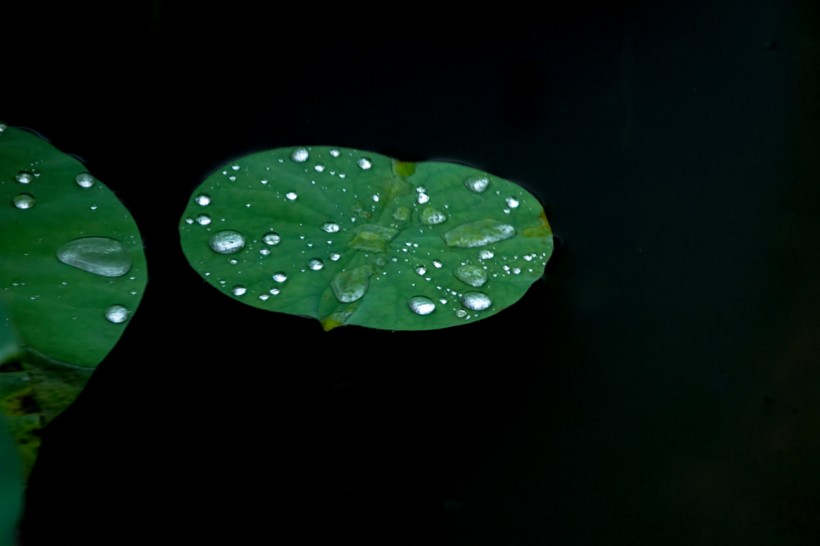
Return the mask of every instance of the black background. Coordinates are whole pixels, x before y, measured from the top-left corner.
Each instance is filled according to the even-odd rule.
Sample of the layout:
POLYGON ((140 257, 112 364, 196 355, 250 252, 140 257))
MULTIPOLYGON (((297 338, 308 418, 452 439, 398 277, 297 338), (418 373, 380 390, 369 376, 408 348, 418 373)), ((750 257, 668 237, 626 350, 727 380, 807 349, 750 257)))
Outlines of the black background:
POLYGON ((29 484, 22 545, 221 542, 299 544, 331 539, 383 544, 539 545, 544 544, 814 544, 820 527, 820 137, 817 97, 820 60, 820 14, 811 2, 740 1, 638 2, 532 11, 509 5, 446 15, 439 6, 268 5, 264 7, 155 1, 32 7, 5 17, 0 120, 39 131, 63 151, 78 154, 130 209, 143 234, 149 269, 148 291, 120 342, 98 369, 81 397, 47 429, 40 457, 29 484), (242 306, 216 292, 188 266, 178 246, 177 224, 191 192, 212 169, 252 151, 311 143, 355 147, 409 160, 452 159, 521 183, 545 202, 553 228, 565 245, 550 262, 546 275, 519 303, 491 319, 442 331, 395 333, 350 327, 324 333, 317 322, 242 306))

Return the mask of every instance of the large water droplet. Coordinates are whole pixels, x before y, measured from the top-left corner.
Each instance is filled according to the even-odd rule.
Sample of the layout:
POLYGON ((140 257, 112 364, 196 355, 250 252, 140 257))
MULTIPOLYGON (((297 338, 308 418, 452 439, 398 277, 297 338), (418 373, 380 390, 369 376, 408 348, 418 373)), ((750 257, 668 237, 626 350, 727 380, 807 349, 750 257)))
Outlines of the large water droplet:
POLYGON ((339 231, 340 231, 340 226, 337 224, 333 222, 327 222, 322 225, 322 230, 328 233, 335 233, 339 231))
POLYGON ((489 184, 489 178, 486 176, 469 176, 465 181, 465 186, 471 191, 478 193, 482 193, 488 188, 489 184))
POLYGON ((247 292, 247 288, 241 285, 236 285, 231 289, 231 293, 235 296, 242 296, 247 292))
POLYGON ((480 311, 489 308, 492 304, 491 298, 482 292, 468 292, 463 294, 461 300, 463 306, 474 311, 480 311))
POLYGON ((32 182, 33 178, 32 174, 26 171, 21 171, 16 174, 15 178, 18 183, 23 184, 28 184, 32 182))
POLYGON ((244 236, 239 232, 231 230, 224 230, 216 233, 209 239, 209 245, 212 250, 220 254, 233 254, 239 252, 244 246, 246 241, 244 236))
POLYGON ((302 147, 303 148, 298 148, 293 151, 290 157, 294 162, 301 163, 307 161, 309 157, 309 153, 307 149, 302 147))
POLYGON ((408 305, 412 312, 422 316, 431 314, 436 309, 436 304, 429 298, 422 296, 415 296, 409 299, 408 305))
POLYGON ((370 268, 365 266, 361 266, 350 270, 342 271, 335 276, 331 282, 331 287, 337 300, 342 303, 350 303, 356 301, 365 295, 369 287, 369 278, 371 274, 370 268))
POLYGON ((211 223, 211 217, 205 214, 202 214, 197 216, 195 220, 198 224, 203 226, 208 225, 211 223))
POLYGON ((130 270, 132 263, 130 256, 119 240, 106 237, 87 237, 73 240, 61 246, 57 251, 56 256, 59 261, 67 265, 98 275, 106 277, 119 277, 124 275, 130 270))
POLYGON ((95 185, 96 179, 89 173, 81 173, 75 176, 75 182, 79 187, 84 189, 88 189, 95 185))
POLYGON ((370 159, 366 157, 361 157, 363 158, 358 159, 357 163, 359 167, 363 170, 368 170, 372 167, 372 163, 370 159))
POLYGON ((22 193, 17 195, 13 199, 13 203, 16 208, 23 210, 33 208, 37 200, 30 194, 26 193, 22 193))
POLYGON ((280 283, 284 283, 287 279, 287 275, 283 272, 278 272, 272 275, 272 279, 276 282, 280 283))
POLYGON ((515 228, 511 225, 496 221, 497 220, 486 219, 462 224, 447 232, 444 236, 445 243, 450 247, 465 248, 480 247, 511 238, 515 235, 515 228))
POLYGON ((473 287, 479 287, 483 285, 487 282, 488 276, 487 272, 482 268, 475 265, 465 264, 458 267, 454 274, 461 281, 473 287))
POLYGON ((349 244, 352 248, 364 251, 379 252, 383 252, 387 250, 387 245, 399 232, 399 230, 389 227, 376 224, 366 224, 356 228, 354 231, 355 235, 349 244))
POLYGON ((324 264, 322 260, 318 258, 313 258, 308 262, 308 266, 310 270, 316 271, 321 270, 324 266, 324 264))
POLYGON ((195 201, 198 205, 202 206, 206 206, 210 204, 211 203, 211 199, 209 195, 205 194, 200 194, 195 197, 195 201))
POLYGON ((432 207, 427 206, 422 210, 420 218, 422 223, 426 225, 435 225, 443 223, 447 220, 447 216, 442 212, 432 207))
POLYGON ((129 314, 129 310, 125 306, 116 304, 109 307, 105 310, 105 317, 108 321, 112 323, 117 324, 125 322, 128 318, 129 314))
POLYGON ((279 234, 275 232, 269 232, 264 235, 262 239, 264 243, 270 246, 274 246, 277 245, 281 242, 281 238, 279 234))

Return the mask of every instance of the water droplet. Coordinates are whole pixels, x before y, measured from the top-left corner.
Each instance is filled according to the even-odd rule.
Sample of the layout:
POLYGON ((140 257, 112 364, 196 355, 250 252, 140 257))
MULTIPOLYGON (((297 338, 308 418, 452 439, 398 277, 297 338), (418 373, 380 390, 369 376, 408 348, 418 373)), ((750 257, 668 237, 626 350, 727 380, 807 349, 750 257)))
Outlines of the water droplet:
POLYGON ((269 232, 264 235, 262 239, 264 243, 270 246, 274 246, 277 245, 281 242, 281 238, 279 234, 275 232, 269 232))
POLYGON ((280 294, 280 290, 281 289, 273 287, 275 288, 271 288, 269 291, 270 294, 275 296, 279 294, 280 294))
POLYGON ((245 237, 239 232, 231 230, 224 230, 216 233, 209 239, 209 245, 212 250, 220 254, 233 254, 239 252, 245 245, 245 237))
POLYGON ((105 310, 105 318, 110 322, 116 324, 123 323, 128 319, 129 315, 129 310, 125 306, 121 305, 112 305, 105 310))
POLYGON ((372 200, 375 202, 379 202, 380 198, 381 197, 377 194, 373 194, 372 196, 372 200))
POLYGON ((415 296, 409 299, 408 305, 412 312, 422 316, 431 314, 436 309, 436 304, 429 298, 422 296, 415 296))
POLYGON ((266 301, 270 298, 269 294, 267 294, 263 293, 258 296, 258 299, 262 301, 266 301))
POLYGON ((321 270, 324 266, 324 264, 322 260, 318 258, 312 258, 308 263, 308 268, 311 270, 316 271, 321 270))
POLYGON ((290 157, 293 161, 298 163, 302 163, 308 160, 309 156, 309 151, 305 148, 296 148, 292 153, 290 157))
POLYGON ((209 195, 205 194, 200 194, 195 197, 195 201, 198 205, 202 206, 206 206, 210 204, 211 203, 211 199, 209 195))
POLYGON ((266 256, 270 255, 271 251, 267 248, 263 248, 259 250, 260 255, 265 256, 266 256))
POLYGON ((287 279, 287 275, 283 272, 278 272, 272 275, 272 279, 276 282, 280 283, 284 283, 287 279))
POLYGON ((340 231, 340 226, 337 224, 333 222, 327 222, 322 225, 322 230, 328 233, 335 233, 340 231))
POLYGON ((0 133, 4 133, 7 128, 7 125, 2 123, 0 123, 0 133))
POLYGON ((492 304, 491 299, 485 294, 481 292, 468 292, 463 294, 461 300, 463 306, 474 311, 480 311, 489 308, 492 304))
POLYGON ((337 300, 342 303, 350 303, 356 301, 365 295, 369 287, 369 278, 371 274, 370 268, 365 266, 361 266, 356 268, 338 273, 331 282, 331 287, 337 300))
POLYGON ((427 270, 424 266, 419 266, 415 268, 415 272, 419 275, 423 275, 426 274, 427 270))
POLYGON ((56 256, 59 261, 67 265, 98 275, 106 277, 119 277, 124 275, 130 270, 132 263, 130 256, 119 240, 106 237, 87 237, 73 240, 61 246, 57 251, 56 256))
POLYGON ((236 285, 231 289, 231 293, 235 296, 242 296, 247 292, 247 288, 241 285, 236 285))
POLYGON ((520 202, 517 198, 511 196, 506 198, 506 203, 509 208, 514 209, 512 208, 516 208, 519 206, 520 202))
POLYGON ((488 278, 487 272, 482 268, 475 265, 465 264, 456 269, 454 274, 459 280, 473 287, 479 287, 485 284, 488 278))
POLYGON ((489 178, 486 176, 470 176, 465 181, 465 186, 471 191, 478 193, 482 193, 488 188, 489 184, 489 178))
POLYGON ((88 189, 94 186, 96 182, 95 178, 89 173, 81 173, 75 176, 75 182, 80 188, 84 189, 88 189))
POLYGON ((433 262, 432 262, 435 268, 439 269, 443 267, 443 263, 438 260, 433 260, 433 262))
POLYGON ((330 151, 329 149, 329 154, 333 157, 339 157, 340 155, 340 151, 337 149, 331 149, 330 151))
POLYGON ((195 220, 198 224, 203 226, 208 225, 211 223, 211 217, 205 214, 202 214, 197 216, 195 220))
POLYGON ((357 162, 358 166, 363 170, 368 170, 372 167, 372 163, 370 159, 366 157, 361 157, 357 162))
POLYGON ((491 250, 487 249, 483 249, 479 251, 478 256, 481 260, 486 260, 490 259, 494 257, 494 252, 491 250))
POLYGON ((464 318, 467 316, 467 312, 463 309, 458 309, 454 311, 455 316, 456 316, 459 318, 464 318))
POLYGON ((502 223, 495 220, 487 219, 462 224, 447 232, 444 236, 445 243, 450 247, 465 248, 470 248, 483 246, 508 239, 515 235, 515 228, 511 225, 502 223))
POLYGON ((323 172, 325 169, 325 165, 323 164, 317 164, 314 166, 314 170, 318 172, 323 172))
POLYGON ((417 203, 421 204, 425 204, 429 202, 430 200, 430 196, 426 193, 422 192, 417 195, 417 203))
POLYGON ((338 261, 341 257, 342 256, 338 253, 334 252, 330 254, 329 257, 331 261, 338 261))
MULTIPOLYGON (((447 220, 447 216, 442 212, 432 207, 427 206, 422 210, 420 219, 423 224, 428 225, 437 225, 442 223, 447 220)), ((425 194, 419 194, 422 195, 427 195, 425 194)))
POLYGON ((290 191, 285 195, 288 200, 292 201, 296 200, 298 196, 296 192, 292 191, 290 191))
POLYGON ((36 202, 35 198, 30 194, 26 193, 22 193, 17 195, 13 198, 13 203, 16 208, 23 210, 33 208, 36 202))
POLYGON ((232 165, 231 168, 234 171, 238 171, 240 170, 240 166, 238 165, 232 165))
POLYGON ((32 174, 26 171, 21 171, 16 174, 15 178, 18 183, 23 184, 30 184, 33 179, 32 174))

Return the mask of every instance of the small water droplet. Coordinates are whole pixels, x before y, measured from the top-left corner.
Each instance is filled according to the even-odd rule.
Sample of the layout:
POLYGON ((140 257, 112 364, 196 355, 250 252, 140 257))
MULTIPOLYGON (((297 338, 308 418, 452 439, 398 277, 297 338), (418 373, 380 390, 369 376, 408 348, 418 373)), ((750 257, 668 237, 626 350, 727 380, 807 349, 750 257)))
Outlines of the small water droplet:
POLYGON ((415 272, 419 275, 423 275, 426 274, 427 270, 424 266, 419 266, 415 268, 415 272))
POLYGON ((425 316, 423 315, 428 315, 435 311, 437 305, 430 299, 423 296, 415 296, 409 299, 408 305, 411 311, 418 315, 425 316))
POLYGON ((378 203, 380 199, 380 198, 378 194, 374 194, 373 193, 372 198, 373 201, 378 203))
POLYGON ((327 222, 322 225, 322 230, 328 233, 335 233, 340 231, 340 227, 337 223, 331 222, 327 222))
POLYGON ((234 175, 232 175, 228 177, 228 180, 232 182, 236 181, 236 176, 234 175))
POLYGON ((267 179, 264 179, 260 180, 260 182, 262 185, 267 185, 269 181, 267 179))
POLYGON ((210 204, 211 203, 211 199, 209 195, 205 194, 200 194, 195 197, 195 201, 198 205, 202 206, 206 206, 210 204))
POLYGON ((508 239, 515 235, 515 228, 511 225, 502 223, 491 219, 479 220, 462 224, 456 227, 444 234, 444 239, 446 244, 451 247, 462 248, 470 248, 483 246, 508 239))
POLYGON ((244 236, 239 232, 231 230, 224 230, 216 233, 209 239, 209 245, 212 250, 220 254, 233 254, 239 252, 245 245, 246 241, 244 236))
POLYGON ((86 172, 78 174, 75 178, 75 182, 80 188, 84 189, 88 189, 94 186, 96 182, 95 178, 91 174, 86 172))
POLYGON ((470 176, 465 181, 465 186, 471 191, 478 193, 482 193, 488 188, 489 184, 489 178, 486 176, 470 176))
POLYGON ((56 256, 59 261, 67 265, 98 275, 106 277, 119 277, 124 275, 130 270, 132 263, 130 256, 119 240, 106 237, 87 237, 73 240, 61 246, 57 251, 56 256))
POLYGON ((260 294, 258 297, 259 300, 264 301, 268 300, 270 296, 268 294, 262 293, 264 294, 260 294))
POLYGON ((263 248, 259 250, 259 252, 262 256, 266 256, 270 255, 271 251, 267 248, 263 248))
POLYGON ((488 278, 487 272, 481 267, 475 265, 465 264, 457 268, 454 274, 461 281, 473 287, 479 287, 485 284, 488 278))
POLYGON ((287 279, 287 275, 283 272, 278 272, 272 275, 272 279, 276 282, 280 283, 284 283, 287 279))
POLYGON ((202 214, 197 216, 195 220, 198 224, 203 226, 208 225, 211 223, 211 217, 205 214, 202 214))
POLYGON ((463 294, 461 300, 463 306, 474 311, 480 311, 489 308, 492 304, 491 298, 482 292, 468 292, 463 294))
POLYGON ((417 203, 421 204, 425 204, 429 202, 430 200, 430 196, 426 193, 422 192, 417 195, 417 203))
POLYGON ((325 165, 323 164, 317 164, 314 166, 314 170, 317 172, 323 172, 325 169, 325 165))
MULTIPOLYGON (((447 220, 447 216, 442 212, 432 207, 427 206, 422 210, 420 219, 423 224, 428 225, 437 225, 443 223, 447 220)), ((419 194, 422 195, 427 195, 425 194, 419 194)))
POLYGON ((275 232, 269 232, 264 235, 262 239, 264 243, 270 246, 274 246, 277 245, 281 242, 281 238, 279 234, 275 232))
POLYGON ((478 256, 481 260, 486 260, 490 259, 494 257, 494 252, 491 250, 487 249, 483 249, 479 251, 478 256))
POLYGON ((16 181, 21 184, 28 184, 32 182, 33 178, 32 174, 26 171, 19 171, 15 177, 16 181))
POLYGON ((324 266, 324 264, 322 260, 318 258, 314 258, 308 261, 308 268, 313 271, 317 271, 321 270, 324 266))
POLYGON ((2 123, 0 123, 0 133, 2 133, 6 131, 7 127, 7 125, 2 123))
POLYGON ((442 268, 443 264, 438 260, 433 260, 433 262, 432 262, 435 268, 439 269, 442 268))
POLYGON ((357 163, 359 167, 363 170, 368 170, 372 167, 372 163, 370 159, 366 157, 361 157, 363 158, 358 159, 357 163))
POLYGON ((26 193, 22 193, 17 195, 13 198, 13 203, 16 208, 23 210, 33 208, 36 202, 35 198, 30 194, 26 193))
POLYGON ((339 157, 340 155, 340 151, 337 149, 331 149, 330 151, 329 149, 329 154, 333 157, 339 157))
POLYGON ((334 252, 330 254, 329 257, 331 261, 338 261, 341 257, 342 256, 338 253, 334 252))
POLYGON ((309 157, 309 153, 307 149, 302 147, 303 148, 298 148, 293 151, 290 157, 294 162, 301 163, 307 161, 309 157))
POLYGON ((335 275, 331 283, 331 287, 337 300, 342 303, 350 303, 356 301, 365 295, 369 287, 369 278, 371 274, 370 268, 365 266, 361 266, 353 269, 342 271, 335 275))
POLYGON ((294 201, 296 200, 298 196, 296 192, 292 191, 288 192, 285 196, 288 200, 292 201, 294 201))
POLYGON ((235 296, 242 296, 247 292, 247 288, 241 285, 236 285, 231 289, 231 293, 235 296))
POLYGON ((129 310, 125 306, 121 305, 112 305, 105 310, 105 318, 110 322, 116 324, 123 323, 128 319, 129 315, 129 310))
POLYGON ((464 318, 467 316, 467 312, 463 309, 458 309, 454 311, 455 316, 456 316, 459 318, 464 318))
POLYGON ((271 288, 269 291, 270 294, 275 296, 279 294, 280 294, 280 290, 281 289, 273 287, 275 288, 271 288))
POLYGON ((516 198, 512 196, 506 198, 506 203, 508 207, 512 209, 516 208, 520 205, 520 201, 516 198))
POLYGON ((240 170, 240 166, 238 165, 232 165, 231 168, 234 171, 238 171, 240 170))

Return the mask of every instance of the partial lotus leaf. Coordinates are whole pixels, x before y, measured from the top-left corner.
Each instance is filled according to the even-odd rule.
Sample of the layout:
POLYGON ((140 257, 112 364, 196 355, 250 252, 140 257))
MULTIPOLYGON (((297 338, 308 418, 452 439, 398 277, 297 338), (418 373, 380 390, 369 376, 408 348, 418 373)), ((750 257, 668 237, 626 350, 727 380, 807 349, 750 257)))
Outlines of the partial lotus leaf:
POLYGON ((29 132, 0 124, 0 302, 7 325, 21 348, 19 354, 0 363, 0 401, 10 430, 22 453, 25 469, 29 468, 39 443, 37 431, 69 404, 84 386, 92 370, 114 346, 142 297, 147 279, 145 259, 138 229, 128 211, 110 190, 86 170, 82 163, 29 132))
POLYGON ((518 301, 542 274, 553 249, 552 233, 539 200, 519 185, 471 167, 443 162, 406 163, 373 153, 335 147, 314 146, 271 150, 247 155, 213 172, 194 192, 179 224, 183 251, 195 270, 220 291, 256 308, 318 318, 326 330, 345 324, 392 330, 421 330, 445 328, 489 317, 518 301))

